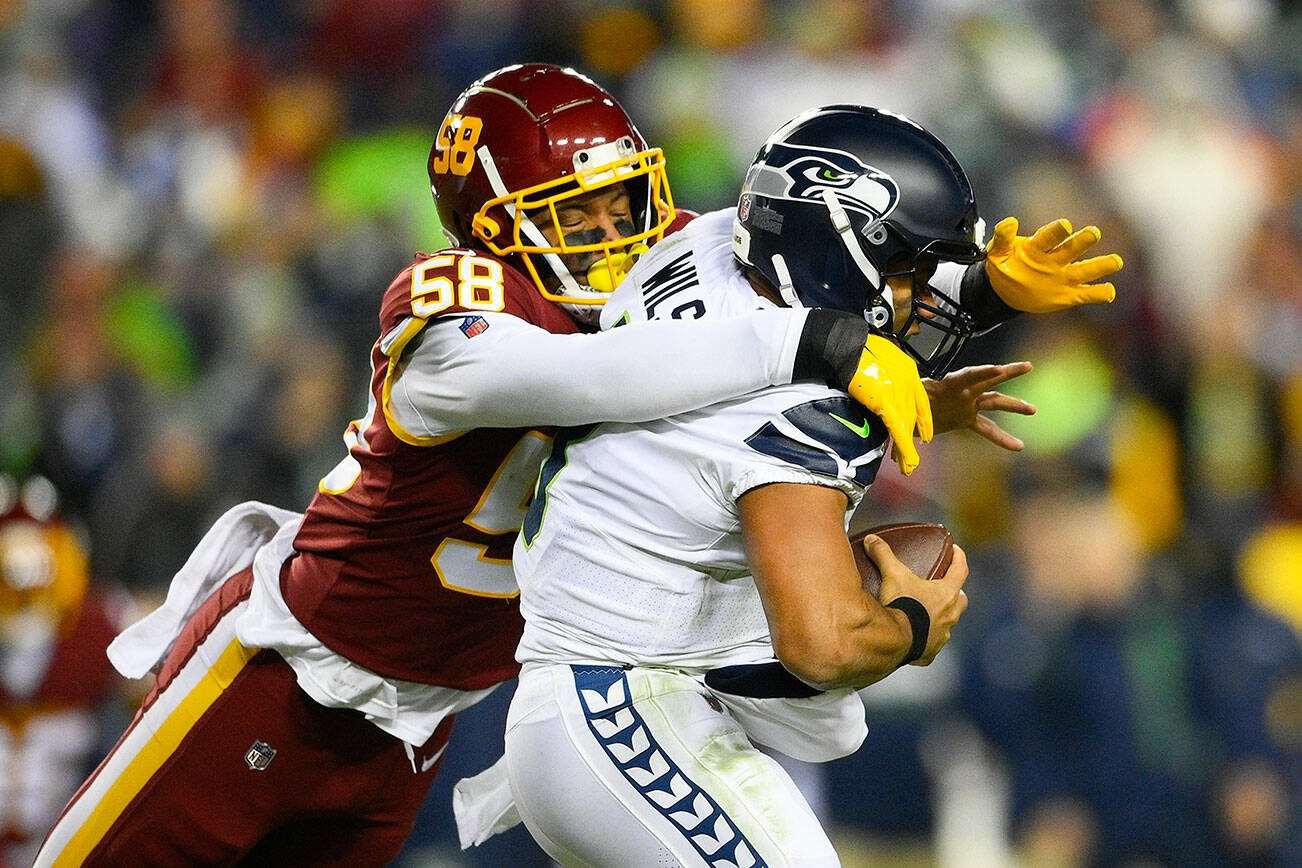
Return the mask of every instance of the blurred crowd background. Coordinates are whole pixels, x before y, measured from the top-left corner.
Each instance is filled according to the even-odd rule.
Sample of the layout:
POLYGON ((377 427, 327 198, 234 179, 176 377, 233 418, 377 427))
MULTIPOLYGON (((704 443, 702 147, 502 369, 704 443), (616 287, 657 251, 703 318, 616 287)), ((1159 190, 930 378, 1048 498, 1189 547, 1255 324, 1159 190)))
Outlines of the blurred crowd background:
MULTIPOLYGON (((973 561, 969 612, 936 666, 905 670, 863 692, 873 733, 858 755, 821 768, 791 766, 825 819, 848 865, 1302 866, 1302 3, 1265 0, 381 0, 2 0, 0 29, 0 472, 54 484, 0 488, 5 588, 0 588, 0 820, 14 866, 78 778, 118 735, 129 713, 129 687, 52 700, 38 683, 37 640, 150 606, 215 516, 246 498, 301 510, 342 452, 342 428, 363 411, 380 294, 414 252, 443 246, 424 168, 430 140, 454 95, 490 68, 527 59, 575 65, 619 96, 651 142, 665 149, 677 204, 700 211, 732 204, 744 168, 767 133, 800 109, 839 100, 908 113, 941 136, 969 170, 987 223, 1014 214, 1026 231, 1060 216, 1102 227, 1102 249, 1125 257, 1114 305, 1014 322, 971 345, 968 363, 1031 358, 1037 370, 1012 390, 1039 405, 1036 417, 1006 422, 1029 446, 1010 456, 967 434, 939 438, 908 480, 886 468, 856 522, 930 518, 948 524, 973 561), (57 560, 70 593, 28 594, 33 557, 57 560), (44 739, 64 749, 35 755, 36 719, 62 701, 77 713, 44 739)), ((546 865, 520 828, 468 854, 457 851, 447 799, 452 782, 497 757, 508 688, 462 718, 444 771, 401 865, 546 865)))

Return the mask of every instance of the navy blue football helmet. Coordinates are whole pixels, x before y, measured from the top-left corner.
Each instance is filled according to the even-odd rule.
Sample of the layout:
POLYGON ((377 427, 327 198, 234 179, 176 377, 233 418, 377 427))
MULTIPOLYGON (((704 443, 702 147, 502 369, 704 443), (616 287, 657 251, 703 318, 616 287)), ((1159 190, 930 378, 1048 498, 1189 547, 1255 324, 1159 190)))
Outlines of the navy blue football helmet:
POLYGON ((744 180, 734 227, 735 257, 764 276, 792 306, 825 307, 866 316, 873 330, 894 340, 915 358, 924 375, 942 377, 974 331, 973 319, 955 301, 927 284, 938 262, 972 263, 984 257, 978 238, 980 222, 971 184, 955 157, 938 138, 907 118, 865 106, 831 105, 804 112, 778 129, 760 149, 744 180), (896 330, 894 307, 887 277, 909 276, 913 286, 913 310, 906 323, 896 330), (914 346, 904 340, 915 324, 922 328, 914 346))

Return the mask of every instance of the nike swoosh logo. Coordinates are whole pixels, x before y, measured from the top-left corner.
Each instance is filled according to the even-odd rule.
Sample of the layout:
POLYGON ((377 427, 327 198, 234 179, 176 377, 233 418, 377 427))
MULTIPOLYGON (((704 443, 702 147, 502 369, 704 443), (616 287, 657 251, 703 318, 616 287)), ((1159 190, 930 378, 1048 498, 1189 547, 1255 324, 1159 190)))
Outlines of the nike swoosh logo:
POLYGON ((866 420, 861 424, 855 424, 833 413, 828 413, 831 417, 862 438, 867 438, 870 434, 870 423, 866 420))
POLYGON ((420 772, 424 773, 436 763, 446 749, 446 745, 431 756, 423 760, 420 765, 420 772))

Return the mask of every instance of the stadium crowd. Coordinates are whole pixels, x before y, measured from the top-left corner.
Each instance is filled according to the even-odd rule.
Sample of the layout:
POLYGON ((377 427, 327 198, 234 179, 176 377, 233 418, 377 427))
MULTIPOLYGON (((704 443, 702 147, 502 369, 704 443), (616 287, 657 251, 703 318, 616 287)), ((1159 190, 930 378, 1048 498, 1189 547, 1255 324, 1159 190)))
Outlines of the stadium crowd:
MULTIPOLYGON (((415 250, 443 246, 424 171, 430 140, 452 97, 484 71, 520 59, 575 65, 617 93, 652 144, 665 147, 676 202, 697 211, 726 206, 759 142, 803 107, 838 101, 884 106, 923 121, 967 166, 988 223, 1012 213, 1030 228, 1065 214, 1096 225, 1125 262, 1115 303, 1007 325, 968 347, 968 363, 1033 359, 1037 368, 1017 389, 1040 413, 1006 423, 1028 450, 1008 456, 971 437, 924 446, 922 467, 908 479, 885 467, 861 518, 943 520, 972 557, 971 612, 938 662, 864 690, 876 750, 800 773, 828 820, 847 864, 1007 865, 1302 865, 1302 5, 1284 0, 1088 0, 983 4, 934 0, 240 0, 62 0, 47 2, 0 3, 0 403, 0 472, 51 479, 89 552, 93 583, 156 599, 214 517, 239 500, 301 505, 341 454, 340 432, 364 407, 369 372, 344 365, 368 353, 378 295, 415 250)), ((522 830, 478 851, 457 853, 446 792, 459 774, 448 767, 404 864, 544 864, 522 830)), ((464 715, 454 740, 485 741, 484 762, 497 755, 504 702, 495 699, 464 715)))

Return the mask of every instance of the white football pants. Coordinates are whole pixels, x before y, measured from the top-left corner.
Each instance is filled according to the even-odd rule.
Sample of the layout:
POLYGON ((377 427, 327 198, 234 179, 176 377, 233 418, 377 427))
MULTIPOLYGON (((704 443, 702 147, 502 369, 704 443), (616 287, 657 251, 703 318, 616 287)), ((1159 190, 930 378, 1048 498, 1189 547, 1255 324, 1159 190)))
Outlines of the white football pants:
POLYGON ((507 718, 506 759, 511 791, 524 822, 541 847, 561 865, 597 868, 676 867, 741 868, 840 865, 832 845, 796 785, 775 760, 756 749, 736 720, 693 678, 670 670, 533 664, 522 674, 507 718))

